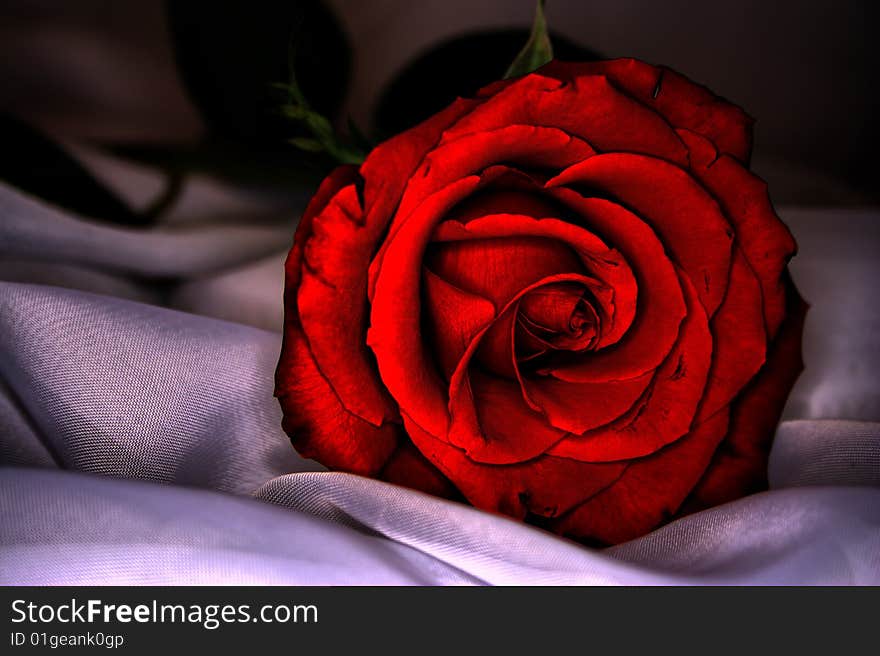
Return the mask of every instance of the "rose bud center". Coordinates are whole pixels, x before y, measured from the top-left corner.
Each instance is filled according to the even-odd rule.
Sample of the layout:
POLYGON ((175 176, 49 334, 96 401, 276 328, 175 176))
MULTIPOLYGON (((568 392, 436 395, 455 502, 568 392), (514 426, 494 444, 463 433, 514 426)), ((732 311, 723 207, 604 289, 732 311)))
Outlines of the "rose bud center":
POLYGON ((547 285, 526 294, 520 302, 516 325, 516 356, 521 361, 532 359, 551 350, 560 349, 575 351, 589 350, 594 346, 600 333, 600 319, 593 305, 592 295, 586 288, 576 283, 563 282, 547 285))

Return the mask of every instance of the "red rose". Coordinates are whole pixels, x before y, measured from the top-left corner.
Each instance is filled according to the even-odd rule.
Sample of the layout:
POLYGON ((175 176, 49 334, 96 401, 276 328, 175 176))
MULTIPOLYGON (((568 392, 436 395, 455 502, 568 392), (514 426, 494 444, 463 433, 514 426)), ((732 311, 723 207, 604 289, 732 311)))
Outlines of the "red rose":
POLYGON ((785 400, 800 369, 800 341, 805 305, 788 279, 786 263, 796 250, 794 239, 771 207, 764 182, 748 171, 752 121, 743 111, 671 70, 628 59, 588 64, 551 63, 531 75, 490 85, 474 99, 461 99, 426 122, 378 146, 360 167, 340 167, 324 181, 302 218, 286 267, 284 340, 276 384, 287 430, 299 452, 329 467, 466 500, 480 508, 534 521, 575 539, 614 544, 645 533, 676 514, 731 500, 765 486, 768 447, 785 400))

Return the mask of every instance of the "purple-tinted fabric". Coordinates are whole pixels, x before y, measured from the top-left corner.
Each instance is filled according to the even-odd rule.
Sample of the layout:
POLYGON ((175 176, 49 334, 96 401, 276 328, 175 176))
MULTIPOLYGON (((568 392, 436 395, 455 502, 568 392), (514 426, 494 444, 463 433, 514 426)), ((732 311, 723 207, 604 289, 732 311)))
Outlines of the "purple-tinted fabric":
POLYGON ((771 454, 770 491, 681 519, 637 540, 606 550, 590 549, 500 517, 379 482, 327 471, 295 454, 280 426, 280 411, 271 391, 280 342, 281 262, 291 239, 296 207, 274 223, 231 218, 162 224, 146 233, 94 224, 0 185, 0 357, 0 563, 0 584, 128 583, 467 584, 880 584, 880 422, 880 308, 871 301, 880 270, 877 259, 880 211, 781 208, 802 248, 792 265, 793 277, 812 307, 806 327, 806 371, 794 390, 771 454))

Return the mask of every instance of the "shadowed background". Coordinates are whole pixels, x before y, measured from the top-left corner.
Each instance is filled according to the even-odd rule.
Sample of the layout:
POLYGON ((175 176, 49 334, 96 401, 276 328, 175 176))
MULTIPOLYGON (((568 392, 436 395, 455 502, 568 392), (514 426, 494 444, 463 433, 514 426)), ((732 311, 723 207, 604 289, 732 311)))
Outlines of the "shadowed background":
MULTIPOLYGON (((49 157, 42 136, 54 143, 72 139, 126 148, 128 154, 175 170, 209 169, 214 174, 265 185, 282 185, 305 170, 318 177, 323 166, 305 163, 297 152, 281 144, 297 129, 271 113, 278 98, 272 98, 267 83, 287 79, 287 45, 292 32, 299 35, 297 71, 304 90, 315 105, 341 121, 353 117, 364 128, 385 137, 500 75, 524 40, 535 4, 531 0, 254 0, 248 3, 76 0, 58 4, 49 0, 7 0, 0 9, 0 112, 5 116, 1 175, 21 184, 27 162, 40 160, 32 179, 44 175, 49 157)), ((774 200, 783 203, 864 204, 880 198, 875 184, 879 84, 870 29, 876 22, 875 4, 856 0, 729 0, 701 4, 684 0, 550 0, 546 11, 561 59, 632 56, 678 69, 742 106, 757 119, 754 169, 769 181, 774 200)), ((107 215, 122 214, 123 210, 99 205, 107 215)))

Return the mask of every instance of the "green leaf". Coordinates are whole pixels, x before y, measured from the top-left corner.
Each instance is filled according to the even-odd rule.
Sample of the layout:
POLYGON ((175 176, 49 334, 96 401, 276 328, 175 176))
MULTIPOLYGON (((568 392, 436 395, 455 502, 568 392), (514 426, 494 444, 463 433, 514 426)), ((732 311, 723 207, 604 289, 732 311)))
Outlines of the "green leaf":
POLYGON ((269 87, 274 89, 283 91, 289 94, 291 89, 290 85, 286 83, 278 82, 270 82, 269 87))
POLYGON ((523 48, 518 54, 504 75, 504 79, 522 76, 534 71, 553 59, 553 51, 547 30, 547 26, 543 8, 546 0, 538 0, 531 32, 528 40, 523 48))
POLYGON ((306 119, 308 112, 305 108, 297 105, 283 105, 280 110, 283 116, 295 120, 302 121, 306 119))
POLYGON ((299 137, 288 140, 291 144, 302 150, 309 152, 323 152, 343 164, 358 164, 362 163, 369 148, 363 149, 355 145, 348 145, 341 142, 330 121, 324 116, 312 109, 298 85, 295 73, 296 55, 296 34, 298 27, 289 43, 288 54, 290 78, 287 84, 274 84, 273 87, 285 90, 288 95, 288 103, 279 109, 283 115, 304 124, 314 138, 299 137))
POLYGON ((321 140, 331 140, 335 138, 333 128, 329 120, 320 114, 310 110, 306 110, 305 123, 317 138, 321 140))
POLYGON ((360 151, 346 146, 342 146, 335 144, 329 144, 327 148, 328 153, 341 164, 350 164, 361 165, 365 160, 365 155, 360 151))
MULTIPOLYGON (((297 51, 296 37, 294 34, 288 42, 288 53, 289 81, 287 86, 291 101, 298 105, 308 108, 308 104, 300 89, 296 76, 295 70, 297 51)), ((298 32, 301 26, 297 26, 294 32, 298 32)))
POLYGON ((324 144, 314 139, 297 137, 289 140, 290 143, 300 149, 309 152, 321 152, 325 150, 324 144))

